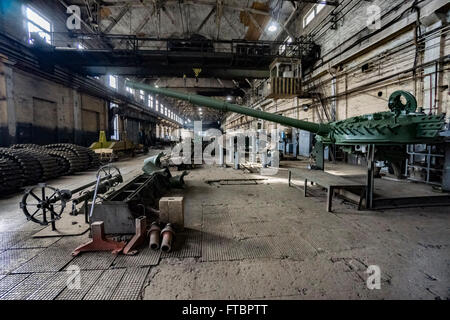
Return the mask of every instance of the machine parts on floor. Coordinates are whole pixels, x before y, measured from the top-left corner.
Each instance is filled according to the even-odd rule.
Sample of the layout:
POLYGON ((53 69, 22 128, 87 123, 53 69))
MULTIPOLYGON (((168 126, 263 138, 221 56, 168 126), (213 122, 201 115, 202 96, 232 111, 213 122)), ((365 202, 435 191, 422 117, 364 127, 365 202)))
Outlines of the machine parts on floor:
POLYGON ((14 145, 10 148, 0 148, 0 193, 11 193, 27 185, 34 185, 62 175, 70 174, 86 170, 92 168, 98 168, 99 164, 98 157, 87 148, 71 144, 57 144, 42 146, 31 144, 20 144, 14 145))
POLYGON ((51 223, 53 230, 56 230, 55 222, 60 219, 68 202, 72 202, 71 215, 78 215, 77 205, 84 202, 84 212, 86 216, 86 221, 88 221, 88 202, 93 199, 95 194, 105 194, 112 188, 123 182, 122 176, 119 170, 115 167, 108 165, 98 170, 97 174, 98 180, 91 182, 73 190, 60 190, 45 184, 40 184, 31 188, 27 189, 20 203, 20 207, 28 220, 45 226, 51 223), (88 189, 96 185, 95 189, 88 189))
POLYGON ((105 232, 108 234, 133 234, 135 230, 134 220, 141 216, 145 216, 152 221, 159 219, 159 199, 165 195, 170 189, 181 186, 177 183, 175 185, 172 181, 180 181, 180 177, 173 177, 168 169, 164 168, 151 174, 141 174, 112 192, 103 197, 102 202, 97 204, 90 219, 91 222, 96 221, 105 221, 105 232))
POLYGON ((169 222, 161 232, 161 236, 162 240, 161 245, 161 250, 164 252, 170 252, 172 247, 172 242, 174 238, 175 234, 175 232, 170 223, 169 222))
POLYGON ((76 248, 72 253, 73 256, 78 256, 81 252, 100 251, 110 251, 114 254, 119 254, 124 248, 126 244, 125 242, 121 242, 115 241, 111 239, 106 238, 104 228, 104 222, 96 222, 91 224, 91 230, 92 240, 87 243, 76 248))
POLYGON ((140 217, 135 220, 136 232, 132 239, 131 239, 125 247, 123 251, 124 255, 133 255, 139 252, 135 249, 145 243, 147 239, 146 237, 147 235, 147 219, 144 215, 143 217, 140 217))
MULTIPOLYGON (((443 139, 440 135, 445 123, 445 114, 435 115, 426 115, 421 107, 417 110, 417 101, 411 93, 404 91, 396 91, 390 96, 388 104, 390 111, 376 113, 354 117, 344 120, 327 123, 314 123, 254 109, 199 95, 189 94, 163 88, 158 88, 145 84, 127 81, 127 86, 134 89, 145 90, 151 93, 187 101, 193 104, 226 112, 232 112, 278 123, 290 127, 308 131, 316 135, 315 151, 318 155, 316 161, 316 169, 324 169, 323 153, 325 145, 338 145, 349 146, 348 151, 355 152, 355 148, 362 145, 371 145, 376 146, 375 155, 375 160, 397 161, 390 158, 390 152, 384 152, 384 147, 403 146, 407 144, 436 143, 443 139)), ((403 152, 404 160, 407 154, 403 152)))
POLYGON ((150 228, 150 230, 147 230, 147 218, 143 216, 135 219, 136 229, 136 234, 127 242, 113 240, 113 237, 107 237, 104 229, 105 223, 102 221, 98 221, 91 224, 91 234, 92 240, 76 248, 72 253, 73 256, 76 256, 83 252, 102 251, 110 251, 114 254, 122 253, 126 255, 134 255, 138 254, 140 248, 149 241, 149 245, 152 250, 157 250, 161 248, 161 251, 169 253, 171 251, 173 242, 175 237, 175 231, 171 224, 169 223, 161 230, 159 223, 155 221, 150 228))
POLYGON ((133 156, 137 153, 144 152, 145 150, 144 146, 136 144, 131 141, 126 139, 118 141, 107 141, 105 131, 100 131, 99 137, 99 141, 93 143, 89 148, 99 157, 102 162, 111 162, 117 160, 120 156, 125 155, 129 155, 133 156))
POLYGON ((130 181, 119 188, 109 193, 103 197, 101 203, 96 204, 95 209, 90 217, 90 222, 99 221, 105 221, 105 234, 133 234, 135 230, 134 220, 139 217, 145 216, 152 221, 159 219, 159 199, 165 195, 172 188, 184 188, 184 176, 189 173, 183 172, 181 175, 173 177, 170 171, 167 167, 163 168, 159 160, 162 154, 158 154, 145 160, 145 164, 143 170, 145 173, 137 176, 130 181))
POLYGON ((152 250, 158 250, 160 246, 160 237, 161 229, 158 224, 157 222, 153 222, 150 229, 148 233, 149 235, 149 245, 152 250))
POLYGON ((159 200, 159 220, 163 223, 168 223, 172 226, 174 226, 177 230, 182 231, 184 230, 184 197, 164 197, 159 200))

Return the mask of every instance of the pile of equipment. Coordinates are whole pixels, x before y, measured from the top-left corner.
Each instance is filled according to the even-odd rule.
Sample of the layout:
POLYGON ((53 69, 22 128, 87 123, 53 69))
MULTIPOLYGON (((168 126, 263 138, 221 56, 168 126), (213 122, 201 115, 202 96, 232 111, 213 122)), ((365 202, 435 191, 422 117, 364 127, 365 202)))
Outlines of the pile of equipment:
POLYGON ((33 144, 20 144, 14 145, 9 148, 0 148, 0 193, 2 194, 14 192, 25 186, 37 184, 57 177, 87 170, 93 168, 98 168, 100 164, 99 158, 91 149, 73 144, 61 143, 41 146, 33 144))
POLYGON ((135 144, 130 140, 126 139, 126 137, 121 140, 117 141, 109 141, 106 139, 106 135, 105 131, 100 131, 99 137, 99 141, 95 142, 90 146, 90 150, 98 156, 102 162, 112 162, 116 160, 121 156, 127 156, 125 155, 134 156, 138 153, 144 153, 148 151, 146 147, 140 144, 135 144))

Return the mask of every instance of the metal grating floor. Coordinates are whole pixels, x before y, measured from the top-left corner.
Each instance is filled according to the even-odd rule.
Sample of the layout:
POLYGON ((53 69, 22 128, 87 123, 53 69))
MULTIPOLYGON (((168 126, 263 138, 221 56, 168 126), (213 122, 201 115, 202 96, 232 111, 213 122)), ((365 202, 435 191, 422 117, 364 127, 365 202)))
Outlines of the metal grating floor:
POLYGON ((21 241, 13 246, 14 249, 22 249, 41 248, 45 248, 49 247, 56 242, 62 238, 59 237, 50 237, 46 238, 32 238, 21 241))
POLYGON ((315 256, 317 252, 314 247, 305 240, 297 236, 291 235, 282 235, 284 236, 273 237, 274 243, 279 253, 279 258, 289 258, 295 260, 303 260, 307 258, 315 256))
POLYGON ((77 266, 82 270, 91 270, 108 269, 116 258, 117 256, 108 251, 109 252, 84 252, 79 255, 73 259, 69 264, 77 266))
POLYGON ((84 297, 83 300, 108 300, 113 295, 114 291, 121 280, 127 269, 111 269, 109 270, 105 270, 101 276, 97 280, 84 297))
POLYGON ((13 249, 5 251, 0 254, 0 273, 6 274, 10 272, 19 267, 28 261, 32 259, 44 249, 13 249))
POLYGON ((110 299, 113 300, 135 300, 139 299, 141 291, 145 281, 146 277, 149 272, 150 268, 132 268, 126 269, 125 273, 110 299))
POLYGON ((162 252, 152 250, 147 246, 137 254, 133 256, 119 255, 117 257, 113 264, 113 268, 129 268, 138 267, 153 266, 158 264, 162 252))
POLYGON ((83 270, 80 272, 81 280, 81 284, 80 289, 73 289, 65 288, 56 298, 56 300, 81 300, 87 293, 91 288, 95 282, 99 279, 103 272, 103 270, 83 270))
POLYGON ((25 300, 39 289, 46 281, 50 277, 55 273, 34 273, 25 279, 12 289, 5 294, 0 297, 1 300, 25 300))
POLYGON ((0 249, 6 249, 10 248, 15 245, 15 244, 28 238, 33 234, 33 232, 25 231, 8 231, 6 232, 0 232, 0 249))
POLYGON ((36 291, 32 295, 27 298, 27 300, 54 300, 67 286, 67 281, 70 275, 66 272, 58 272, 49 277, 43 285, 36 291))
POLYGON ((161 258, 188 258, 201 257, 202 253, 202 235, 201 231, 192 229, 186 229, 181 233, 177 233, 172 250, 169 254, 164 252, 161 254, 161 258))
POLYGON ((12 274, 8 275, 4 275, 0 281, 0 298, 5 294, 16 286, 28 277, 31 274, 12 274))
POLYGON ((59 271, 70 262, 73 258, 70 251, 60 248, 53 247, 49 247, 41 252, 35 257, 14 271, 14 273, 20 273, 43 272, 54 272, 59 271))

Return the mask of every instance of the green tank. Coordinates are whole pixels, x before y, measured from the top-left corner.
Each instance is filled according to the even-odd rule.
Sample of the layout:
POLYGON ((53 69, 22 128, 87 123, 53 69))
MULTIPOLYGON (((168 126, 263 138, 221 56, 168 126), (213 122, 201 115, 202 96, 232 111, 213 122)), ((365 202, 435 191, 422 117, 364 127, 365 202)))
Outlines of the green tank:
POLYGON ((389 111, 353 117, 345 120, 323 124, 313 123, 253 109, 230 103, 220 100, 193 94, 188 94, 172 90, 155 87, 139 83, 127 82, 127 86, 135 89, 144 90, 151 93, 186 101, 196 105, 227 112, 233 112, 281 124, 287 126, 311 132, 317 135, 316 140, 325 144, 332 144, 348 146, 369 144, 378 145, 391 145, 435 143, 440 141, 439 134, 445 124, 445 114, 439 115, 427 115, 421 111, 417 111, 417 101, 411 93, 404 91, 396 91, 390 97, 388 103, 389 111))

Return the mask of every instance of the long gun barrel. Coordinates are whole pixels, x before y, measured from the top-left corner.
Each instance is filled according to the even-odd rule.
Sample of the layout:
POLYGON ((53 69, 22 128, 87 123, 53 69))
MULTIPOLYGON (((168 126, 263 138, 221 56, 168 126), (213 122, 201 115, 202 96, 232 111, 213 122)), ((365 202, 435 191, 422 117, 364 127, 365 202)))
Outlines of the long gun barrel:
POLYGON ((265 120, 300 129, 314 133, 325 137, 331 131, 331 127, 327 124, 320 124, 304 121, 254 109, 238 105, 225 102, 220 100, 193 94, 188 94, 168 89, 160 88, 139 83, 131 82, 127 81, 126 85, 131 88, 147 91, 152 93, 190 102, 195 105, 201 106, 227 112, 232 112, 247 115, 259 119, 265 120))

